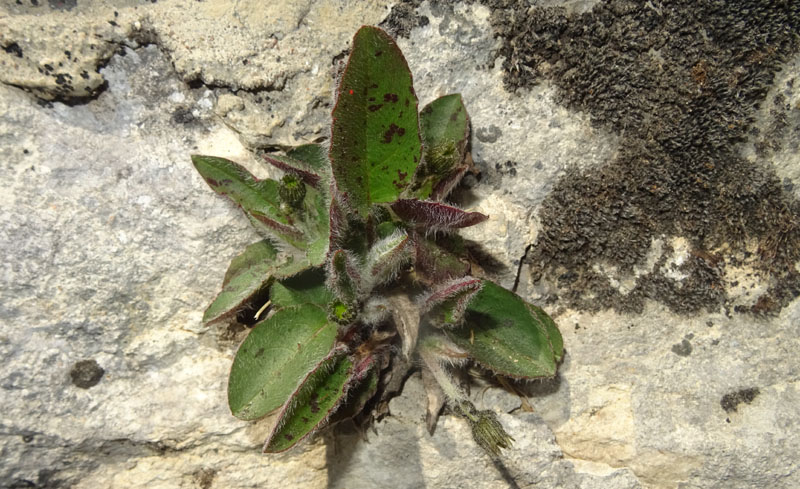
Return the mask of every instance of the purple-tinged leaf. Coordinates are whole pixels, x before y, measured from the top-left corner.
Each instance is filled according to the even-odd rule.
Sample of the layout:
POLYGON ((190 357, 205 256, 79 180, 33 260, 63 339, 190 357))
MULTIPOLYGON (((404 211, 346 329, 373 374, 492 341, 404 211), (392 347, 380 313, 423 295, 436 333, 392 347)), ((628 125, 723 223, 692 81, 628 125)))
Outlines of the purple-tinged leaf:
POLYGON ((426 230, 436 231, 456 229, 471 226, 485 221, 489 216, 476 212, 467 212, 455 207, 437 202, 422 201, 414 199, 400 199, 390 205, 393 211, 403 220, 421 227, 426 230))
POLYGON ((308 374, 281 409, 276 426, 266 441, 263 449, 264 453, 275 453, 284 451, 292 447, 312 433, 326 425, 329 418, 344 400, 353 382, 353 364, 346 356, 329 358, 308 374))
POLYGON ((348 390, 347 399, 335 412, 328 421, 329 426, 330 425, 352 418, 361 412, 366 404, 375 394, 377 390, 379 380, 378 369, 373 367, 366 375, 365 379, 348 390))
POLYGON ((376 27, 364 26, 355 34, 351 54, 339 85, 336 105, 332 114, 333 120, 329 155, 336 186, 354 213, 361 219, 366 219, 371 204, 392 202, 409 186, 422 154, 417 111, 417 99, 413 89, 411 73, 400 50, 388 34, 376 27))
POLYGON ((269 235, 277 236, 287 241, 292 245, 300 249, 304 249, 306 245, 302 232, 293 226, 290 217, 280 209, 279 183, 271 179, 261 180, 256 178, 241 166, 227 159, 209 156, 192 155, 192 160, 197 170, 212 189, 216 192, 227 197, 242 208, 257 228, 269 235))
POLYGON ((266 161, 282 171, 295 175, 308 185, 318 190, 327 190, 322 188, 323 183, 327 181, 330 171, 330 167, 328 157, 325 149, 318 145, 314 144, 308 144, 291 149, 285 156, 276 154, 265 154, 264 158, 266 161))
POLYGON ((438 287, 422 300, 422 310, 432 324, 437 327, 451 327, 458 326, 463 322, 466 310, 471 300, 482 289, 482 280, 469 276, 446 282, 438 287))
MULTIPOLYGON (((431 195, 431 199, 437 201, 443 200, 456 187, 470 167, 470 164, 464 164, 457 167, 449 174, 443 177, 434 187, 431 195)), ((468 154, 468 159, 471 159, 468 154)))

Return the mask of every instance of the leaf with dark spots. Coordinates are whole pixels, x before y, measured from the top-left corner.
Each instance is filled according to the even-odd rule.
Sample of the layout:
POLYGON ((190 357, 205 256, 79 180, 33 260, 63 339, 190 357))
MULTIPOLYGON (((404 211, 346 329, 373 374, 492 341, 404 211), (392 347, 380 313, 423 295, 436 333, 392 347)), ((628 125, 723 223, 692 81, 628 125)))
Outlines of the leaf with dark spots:
POLYGON ((374 112, 378 110, 382 107, 383 107, 383 104, 376 104, 368 106, 368 110, 371 112, 374 112))
POLYGON ((390 205, 393 211, 404 221, 423 227, 427 230, 449 230, 471 226, 485 221, 489 217, 481 213, 464 211, 458 208, 437 202, 422 201, 414 199, 400 199, 390 205))
POLYGON ((346 398, 354 379, 351 374, 352 362, 345 356, 340 357, 332 356, 324 364, 309 374, 298 386, 292 396, 288 399, 279 413, 276 426, 266 441, 264 447, 264 453, 275 453, 287 450, 326 424, 332 414, 346 398))
POLYGON ((388 130, 384 133, 383 138, 383 143, 391 143, 395 134, 402 137, 405 133, 405 128, 399 127, 395 124, 391 123, 388 130))
POLYGON ((413 175, 421 155, 421 146, 415 96, 408 99, 414 103, 414 110, 403 110, 401 115, 402 104, 394 103, 399 100, 398 93, 405 93, 412 85, 411 74, 399 48, 387 34, 378 28, 365 26, 355 35, 352 50, 337 93, 337 102, 332 114, 333 120, 329 155, 336 186, 341 194, 346 196, 347 205, 361 220, 366 217, 372 203, 394 202, 411 181, 393 182, 397 170, 413 175), (383 101, 382 107, 376 109, 375 99, 383 101), (383 51, 381 56, 374 56, 375 51, 383 51), (380 171, 383 166, 388 167, 388 171, 380 171))
POLYGON ((228 400, 232 413, 240 419, 249 420, 260 418, 284 404, 292 395, 301 381, 312 371, 319 368, 320 364, 330 357, 336 336, 337 326, 328 320, 326 311, 314 305, 306 304, 302 306, 289 307, 279 310, 267 319, 257 324, 244 341, 235 358, 230 374, 228 386, 228 400), (299 343, 304 346, 299 352, 295 346, 299 343), (262 354, 258 355, 260 349, 264 350, 262 354))

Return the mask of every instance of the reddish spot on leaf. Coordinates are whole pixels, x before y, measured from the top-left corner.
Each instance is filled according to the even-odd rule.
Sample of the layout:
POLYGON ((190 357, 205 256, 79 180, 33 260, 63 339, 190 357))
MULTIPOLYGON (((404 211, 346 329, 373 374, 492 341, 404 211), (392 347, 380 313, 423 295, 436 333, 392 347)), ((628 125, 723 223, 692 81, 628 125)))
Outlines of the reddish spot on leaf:
POLYGON ((397 171, 398 175, 400 181, 404 180, 407 176, 408 174, 407 172, 403 172, 398 169, 397 171))
POLYGON ((376 53, 375 51, 375 56, 377 57, 381 56, 382 52, 383 51, 377 51, 376 53))
POLYGON ((397 94, 390 93, 386 93, 383 97, 384 98, 384 102, 389 102, 396 103, 399 99, 397 95, 397 94))
POLYGON ((290 441, 293 440, 294 436, 290 434, 285 434, 284 437, 285 435, 286 440, 290 441))
POLYGON ((374 112, 380 109, 383 105, 384 104, 374 104, 376 105, 372 105, 368 106, 368 110, 372 112, 374 112))
POLYGON ((354 92, 351 88, 349 91, 350 96, 351 94, 352 96, 354 92))

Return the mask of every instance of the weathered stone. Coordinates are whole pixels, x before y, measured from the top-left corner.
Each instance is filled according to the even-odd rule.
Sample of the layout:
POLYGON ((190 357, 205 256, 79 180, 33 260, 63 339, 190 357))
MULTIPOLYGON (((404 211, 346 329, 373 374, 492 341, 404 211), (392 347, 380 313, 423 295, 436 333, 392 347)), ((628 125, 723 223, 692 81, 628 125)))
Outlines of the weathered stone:
MULTIPOLYGON (((496 23, 512 0, 475 3, 409 2, 393 10, 392 26, 404 26, 399 43, 410 63, 421 104, 452 91, 462 93, 473 124, 472 154, 480 174, 453 195, 462 206, 489 214, 490 220, 468 232, 496 262, 483 268, 509 287, 527 248, 545 237, 559 237, 570 254, 550 269, 526 260, 519 275, 519 292, 553 312, 564 336, 567 355, 556 380, 512 386, 528 396, 528 405, 481 372, 470 394, 479 409, 493 409, 516 442, 495 464, 473 443, 467 423, 445 411, 432 437, 425 426, 425 395, 418 375, 412 376, 386 416, 363 434, 349 424, 293 452, 271 457, 259 452, 273 419, 248 424, 232 418, 226 406, 225 384, 234 349, 245 332, 201 325, 202 311, 218 289, 229 259, 258 237, 238 210, 213 194, 190 165, 189 153, 208 153, 235 159, 263 177, 271 172, 249 150, 326 139, 336 63, 360 23, 379 23, 389 15, 388 2, 194 2, 164 1, 135 5, 125 2, 6 2, 0 21, 0 144, 6 188, 0 195, 0 249, 3 253, 0 293, 0 426, 0 485, 14 487, 505 487, 628 488, 797 487, 800 407, 800 302, 790 284, 799 262, 766 276, 762 266, 763 234, 705 251, 687 231, 655 232, 626 211, 641 188, 612 192, 585 210, 555 198, 583 188, 574 176, 584 172, 594 186, 631 142, 631 130, 621 131, 611 111, 599 113, 572 91, 565 75, 549 44, 530 54, 541 65, 526 65, 526 57, 495 59, 495 53, 511 40, 496 23), (621 234, 601 250, 598 223, 598 209, 621 209, 614 219, 634 234, 621 234), (533 83, 507 92, 508 60, 533 83), (579 271, 603 281, 596 301, 581 288, 579 271), (554 223, 583 222, 588 226, 555 232, 554 223), (640 310, 618 308, 615 300, 637 299, 640 310), (541 222, 543 205, 555 220, 541 222), (563 265, 578 256, 578 269, 563 265)), ((797 217, 798 161, 797 52, 788 43, 786 60, 770 59, 770 49, 747 54, 783 69, 761 83, 763 104, 740 112, 753 120, 742 144, 724 147, 753 166, 757 188, 745 198, 785 202, 781 216, 797 217)), ((668 8, 660 2, 638 2, 546 1, 566 9, 555 16, 527 6, 508 20, 532 19, 545 40, 569 21, 602 30, 589 14, 629 32, 631 48, 648 33, 622 21, 668 8)), ((648 70, 667 57, 697 67, 678 52, 648 52, 639 59, 648 70)), ((657 159, 639 172, 662 184, 661 161, 657 159)), ((562 39, 563 56, 580 56, 577 39, 562 39)), ((691 47, 699 53, 716 52, 713 39, 691 47)), ((679 80, 703 80, 701 65, 679 80)), ((777 250, 793 248, 784 235, 776 235, 777 250)), ((651 124, 668 123, 665 115, 652 110, 651 124)), ((698 202, 684 200, 688 212, 702 212, 698 202)), ((621 77, 615 90, 637 90, 621 77)), ((728 181, 717 189, 745 188, 728 181)))

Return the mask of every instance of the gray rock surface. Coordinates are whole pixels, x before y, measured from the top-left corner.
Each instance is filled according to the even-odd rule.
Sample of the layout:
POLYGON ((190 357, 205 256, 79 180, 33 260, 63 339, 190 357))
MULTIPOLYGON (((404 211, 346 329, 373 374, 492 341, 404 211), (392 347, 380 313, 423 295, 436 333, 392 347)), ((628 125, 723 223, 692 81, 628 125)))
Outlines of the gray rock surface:
MULTIPOLYGON (((617 236, 612 247, 644 250, 629 267, 596 251, 594 237, 574 233, 572 253, 588 256, 574 268, 540 267, 544 238, 563 238, 541 216, 578 176, 593 182, 630 149, 631 135, 566 91, 583 74, 576 65, 573 78, 561 77, 559 61, 507 50, 508 32, 496 38, 498 18, 515 27, 524 18, 547 40, 553 25, 591 24, 592 9, 607 20, 636 19, 643 7, 624 2, 544 2, 567 9, 545 15, 525 2, 275 2, 156 2, 5 2, 0 9, 0 166, 6 179, 0 209, 0 249, 3 253, 0 299, 0 487, 152 487, 156 488, 321 487, 430 487, 697 488, 799 487, 800 305, 792 281, 800 272, 792 240, 777 242, 790 264, 778 271, 762 267, 765 238, 756 227, 743 245, 731 239, 705 250, 687 230, 642 227, 639 234, 617 236), (214 295, 230 258, 257 237, 243 216, 206 187, 187 159, 194 152, 227 156, 266 176, 252 151, 325 139, 337 64, 359 24, 384 22, 388 29, 411 34, 397 39, 408 59, 421 103, 454 91, 463 95, 473 123, 472 152, 481 176, 456 195, 461 205, 490 214, 490 221, 468 232, 500 265, 491 270, 506 287, 514 284, 522 260, 518 291, 554 312, 568 351, 557 380, 517 387, 529 395, 530 413, 515 394, 477 384, 471 392, 479 407, 494 409, 517 443, 495 464, 473 444, 465 423, 445 414, 431 437, 424 426, 424 394, 416 374, 390 404, 390 414, 362 433, 345 425, 294 452, 277 456, 260 455, 260 445, 272 422, 243 423, 230 416, 225 403, 225 378, 242 331, 201 326, 202 310, 214 295), (599 307, 589 307, 574 270, 602 277, 602 288, 589 281, 599 307), (509 60, 516 60, 535 84, 509 91, 509 60), (705 292, 698 284, 697 262, 714 278, 705 292), (641 308, 616 307, 636 298, 641 308), (702 307, 675 308, 677 299, 702 307)), ((800 219, 798 211, 800 118, 797 45, 781 44, 785 58, 758 61, 779 67, 774 76, 753 78, 764 87, 759 106, 740 109, 753 120, 741 141, 724 146, 758 171, 756 202, 784 202, 788 237, 800 219)), ((601 200, 585 210, 586 229, 594 231, 601 200)), ((623 208, 638 193, 607 193, 623 208)), ((565 200, 557 222, 570 223, 571 202, 565 200)), ((667 177, 655 162, 650 171, 654 185, 667 177)), ((643 31, 631 30, 631 53, 643 31)), ((663 2, 647 2, 656 12, 663 2)))

